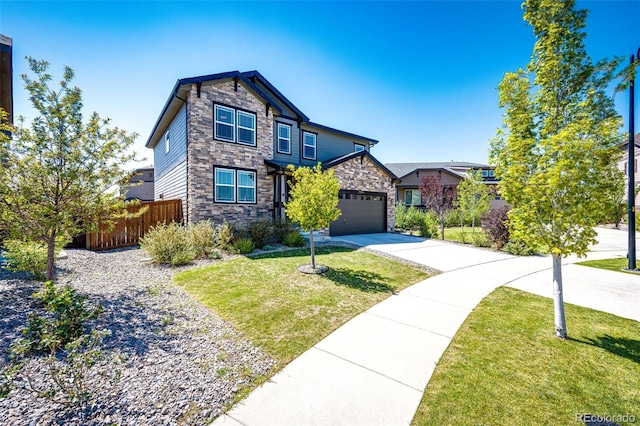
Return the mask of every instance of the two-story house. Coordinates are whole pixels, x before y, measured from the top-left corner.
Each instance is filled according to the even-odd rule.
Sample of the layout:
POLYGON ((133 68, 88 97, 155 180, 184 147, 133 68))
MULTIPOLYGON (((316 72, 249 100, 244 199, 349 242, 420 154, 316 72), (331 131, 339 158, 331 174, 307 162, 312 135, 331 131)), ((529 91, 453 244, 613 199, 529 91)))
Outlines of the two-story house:
POLYGON ((419 186, 423 178, 429 176, 440 176, 444 184, 457 185, 465 178, 467 173, 472 170, 481 170, 483 181, 490 189, 491 196, 490 205, 493 208, 498 208, 506 205, 505 201, 500 197, 497 191, 497 187, 498 181, 495 176, 493 168, 485 164, 466 162, 455 162, 450 162, 399 163, 388 163, 384 165, 402 180, 397 186, 396 197, 397 202, 401 202, 408 206, 424 207, 419 186))
POLYGON ((155 176, 154 200, 179 199, 183 201, 184 216, 189 223, 209 219, 217 223, 225 220, 241 225, 258 218, 283 218, 291 174, 286 166, 313 166, 319 162, 326 168, 332 168, 341 185, 339 206, 343 214, 331 226, 329 232, 333 235, 392 231, 394 227, 395 175, 370 154, 370 149, 379 141, 314 123, 257 71, 241 72, 233 71, 177 80, 145 146, 154 150, 155 176))

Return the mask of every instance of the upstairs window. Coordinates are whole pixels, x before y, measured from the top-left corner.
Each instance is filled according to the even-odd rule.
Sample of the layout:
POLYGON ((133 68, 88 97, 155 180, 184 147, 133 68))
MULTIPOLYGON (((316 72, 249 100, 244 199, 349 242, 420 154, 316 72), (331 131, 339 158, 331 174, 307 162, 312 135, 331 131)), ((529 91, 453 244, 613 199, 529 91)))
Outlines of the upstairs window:
POLYGON ((278 132, 277 151, 280 153, 291 154, 291 126, 282 123, 278 123, 278 132))
POLYGON ((252 114, 240 111, 237 111, 238 133, 238 143, 248 145, 256 145, 255 131, 256 125, 256 118, 254 114, 252 114))
POLYGON ((215 121, 214 126, 215 128, 214 135, 216 139, 235 142, 235 112, 233 109, 225 107, 219 105, 215 105, 215 121))
POLYGON ((404 194, 404 199, 405 205, 412 206, 417 206, 421 205, 421 194, 419 190, 411 189, 405 189, 404 194))
POLYGON ((165 153, 169 153, 170 149, 170 134, 168 130, 167 133, 165 135, 165 143, 164 145, 165 149, 165 153))
POLYGON ((361 144, 353 144, 355 145, 354 152, 360 152, 365 150, 365 146, 361 144))
POLYGON ((214 138, 219 140, 253 146, 256 146, 256 115, 253 113, 237 110, 233 108, 215 104, 214 109, 214 138))
POLYGON ((303 132, 303 159, 316 160, 316 134, 307 132, 303 132))

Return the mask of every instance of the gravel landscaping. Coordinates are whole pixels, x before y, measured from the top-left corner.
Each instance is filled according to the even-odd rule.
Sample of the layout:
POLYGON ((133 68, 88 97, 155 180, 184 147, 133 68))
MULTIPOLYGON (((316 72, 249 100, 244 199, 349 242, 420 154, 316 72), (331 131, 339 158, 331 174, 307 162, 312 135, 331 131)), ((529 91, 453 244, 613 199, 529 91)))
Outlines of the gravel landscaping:
MULTIPOLYGON (((103 305, 104 311, 96 322, 97 327, 108 329, 113 333, 105 339, 105 353, 109 355, 109 364, 102 365, 112 372, 118 369, 122 372, 121 379, 113 384, 95 371, 88 376, 94 398, 84 411, 51 402, 35 395, 18 386, 5 398, 0 400, 0 418, 2 424, 19 425, 79 424, 162 425, 204 424, 216 417, 232 402, 237 392, 262 375, 270 375, 275 361, 242 337, 218 317, 196 302, 171 282, 174 273, 211 261, 200 261, 195 265, 179 268, 160 267, 144 262, 146 254, 137 248, 104 252, 93 252, 82 250, 67 250, 68 258, 58 261, 57 283, 69 283, 81 293, 88 295, 91 303, 103 305)), ((8 361, 8 347, 26 324, 28 315, 37 306, 30 295, 40 287, 40 283, 27 280, 22 276, 0 269, 0 367, 8 361)), ((36 385, 45 380, 40 362, 32 362, 25 369, 36 385)))

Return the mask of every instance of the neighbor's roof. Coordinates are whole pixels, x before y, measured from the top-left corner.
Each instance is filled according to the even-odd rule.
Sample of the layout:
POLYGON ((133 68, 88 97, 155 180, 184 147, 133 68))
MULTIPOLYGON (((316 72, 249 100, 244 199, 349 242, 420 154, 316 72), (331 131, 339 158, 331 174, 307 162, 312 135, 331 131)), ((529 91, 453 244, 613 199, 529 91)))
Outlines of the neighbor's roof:
POLYGON ((455 162, 433 162, 411 163, 387 163, 384 165, 397 176, 401 178, 417 170, 444 170, 457 175, 461 175, 459 171, 453 170, 457 168, 468 169, 487 169, 491 167, 485 164, 466 162, 455 162))
POLYGON ((232 79, 240 82, 281 116, 283 112, 279 105, 284 105, 299 117, 289 117, 297 120, 309 126, 335 133, 363 140, 372 144, 377 144, 377 140, 357 135, 315 123, 310 122, 309 118, 303 113, 265 78, 257 70, 244 72, 234 71, 180 79, 176 83, 151 132, 145 146, 152 149, 159 141, 174 117, 186 101, 186 97, 191 89, 191 85, 214 81, 232 79), (257 85, 258 81, 269 90, 263 90, 257 85))

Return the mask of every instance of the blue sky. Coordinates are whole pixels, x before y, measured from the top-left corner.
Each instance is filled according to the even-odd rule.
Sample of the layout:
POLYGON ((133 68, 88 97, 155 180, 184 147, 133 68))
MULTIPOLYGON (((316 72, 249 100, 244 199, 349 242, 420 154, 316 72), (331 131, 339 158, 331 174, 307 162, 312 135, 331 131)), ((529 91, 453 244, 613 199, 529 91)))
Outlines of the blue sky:
MULTIPOLYGON (((314 122, 380 140, 372 152, 381 162, 456 161, 487 162, 489 141, 501 123, 496 87, 505 72, 517 70, 528 62, 534 41, 529 27, 523 22, 520 1, 340 1, 256 2, 242 1, 208 2, 146 1, 142 2, 90 1, 65 2, 0 0, 0 33, 13 38, 15 114, 32 115, 19 75, 27 72, 25 56, 48 60, 57 81, 65 64, 76 71, 76 83, 83 91, 86 114, 94 110, 112 119, 114 125, 139 134, 136 150, 151 163, 153 154, 143 146, 177 79, 233 70, 258 70, 314 122)), ((640 47, 640 1, 578 1, 578 6, 591 10, 587 23, 587 51, 594 60, 616 56, 628 57, 640 47)), ((616 106, 628 126, 628 92, 615 95, 616 106)))

